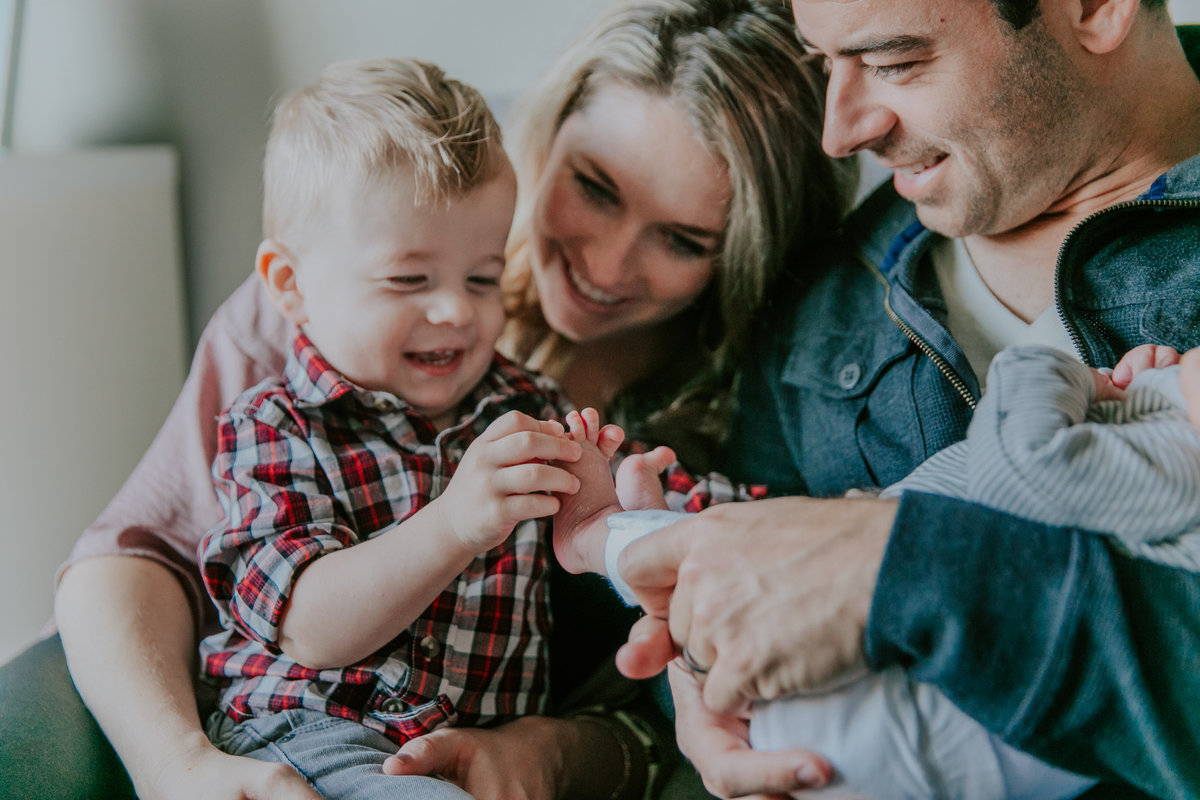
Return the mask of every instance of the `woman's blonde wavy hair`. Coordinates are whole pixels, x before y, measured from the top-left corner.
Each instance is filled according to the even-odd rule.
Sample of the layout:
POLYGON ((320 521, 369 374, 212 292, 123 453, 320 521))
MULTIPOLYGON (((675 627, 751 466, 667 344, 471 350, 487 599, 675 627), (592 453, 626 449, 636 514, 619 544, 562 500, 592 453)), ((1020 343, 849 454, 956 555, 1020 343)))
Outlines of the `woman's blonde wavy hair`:
POLYGON ((510 139, 520 192, 504 283, 510 322, 501 346, 513 356, 551 374, 560 376, 570 357, 571 344, 550 329, 542 314, 532 273, 532 219, 536 190, 556 135, 567 116, 584 107, 600 86, 617 84, 668 97, 685 111, 699 140, 727 165, 731 186, 731 199, 712 284, 698 302, 696 347, 705 355, 711 378, 729 373, 771 284, 785 268, 798 268, 795 245, 833 231, 850 202, 855 172, 853 165, 828 159, 820 149, 826 78, 819 62, 805 53, 784 3, 753 0, 626 0, 617 2, 576 41, 516 108, 510 139))

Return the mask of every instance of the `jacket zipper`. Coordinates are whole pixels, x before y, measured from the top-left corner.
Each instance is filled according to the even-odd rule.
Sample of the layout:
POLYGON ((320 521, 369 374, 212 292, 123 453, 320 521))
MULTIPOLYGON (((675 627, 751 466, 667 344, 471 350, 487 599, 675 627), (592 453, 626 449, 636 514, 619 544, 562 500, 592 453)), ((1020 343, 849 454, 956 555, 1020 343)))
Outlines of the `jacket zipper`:
MULTIPOLYGON (((1179 208, 1200 208, 1200 200, 1136 200, 1123 202, 1095 212, 1076 223, 1065 238, 1056 261, 1054 286, 1057 312, 1081 360, 1088 363, 1079 329, 1065 317, 1060 300, 1060 283, 1061 269, 1069 243, 1078 230, 1090 222, 1109 213, 1116 213, 1136 207, 1179 208)), ((891 285, 877 265, 859 254, 858 259, 869 270, 885 290, 884 305, 886 312, 893 322, 935 365, 957 391, 973 412, 976 408, 977 400, 967 385, 943 356, 939 353, 894 311, 890 301, 891 285)))
POLYGON ((1160 200, 1132 200, 1116 204, 1092 213, 1074 225, 1065 238, 1059 251, 1055 266, 1054 289, 1055 303, 1058 315, 1072 342, 1082 362, 1092 367, 1083 346, 1083 338, 1077 327, 1064 314, 1061 298, 1061 272, 1068 248, 1077 232, 1085 225, 1105 215, 1139 207, 1164 208, 1200 208, 1200 200, 1180 200, 1162 199, 1160 200))
POLYGON ((885 292, 884 303, 885 311, 893 322, 918 348, 926 356, 932 360, 939 370, 961 396, 973 413, 975 409, 977 401, 971 390, 943 356, 939 353, 896 313, 890 304, 891 285, 878 267, 868 259, 859 254, 858 258, 868 269, 883 287, 885 292))

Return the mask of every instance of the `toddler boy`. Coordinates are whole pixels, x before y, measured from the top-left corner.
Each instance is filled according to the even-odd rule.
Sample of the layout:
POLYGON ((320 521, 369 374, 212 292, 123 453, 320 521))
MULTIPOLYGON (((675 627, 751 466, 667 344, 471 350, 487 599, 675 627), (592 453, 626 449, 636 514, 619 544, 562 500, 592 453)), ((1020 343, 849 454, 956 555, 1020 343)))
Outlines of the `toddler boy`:
POLYGON ((579 458, 580 446, 562 435, 565 405, 553 385, 498 356, 493 348, 504 322, 499 286, 517 186, 496 123, 478 92, 415 60, 379 59, 333 65, 313 85, 285 99, 275 112, 264 165, 264 237, 255 266, 278 309, 299 328, 284 373, 245 392, 220 419, 214 481, 225 515, 199 547, 203 576, 226 630, 201 642, 203 673, 220 686, 220 709, 207 724, 210 738, 228 753, 291 764, 326 797, 467 797, 457 786, 431 778, 386 776, 380 767, 401 743, 444 725, 481 725, 545 710, 547 680, 549 531, 543 521, 579 483, 559 465, 579 458))

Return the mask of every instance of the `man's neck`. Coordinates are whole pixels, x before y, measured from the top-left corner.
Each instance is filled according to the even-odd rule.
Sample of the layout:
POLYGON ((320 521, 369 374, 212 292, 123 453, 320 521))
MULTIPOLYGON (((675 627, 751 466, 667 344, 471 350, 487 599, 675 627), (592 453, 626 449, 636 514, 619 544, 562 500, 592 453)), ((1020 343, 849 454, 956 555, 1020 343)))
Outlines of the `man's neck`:
POLYGON ((1190 147, 1168 154, 1146 155, 1134 158, 1115 168, 1087 181, 1066 195, 1045 213, 1022 225, 999 234, 967 236, 964 241, 979 274, 989 288, 1004 305, 1028 323, 1053 304, 1057 261, 1063 243, 1074 227, 1088 217, 1113 205, 1139 198, 1169 168, 1200 149, 1200 129, 1193 141, 1195 150, 1190 147))
POLYGON ((1154 63, 1136 65, 1142 80, 1124 85, 1120 97, 1126 101, 1109 109, 1122 117, 1121 135, 1098 140, 1073 184, 1041 215, 1004 233, 967 236, 964 242, 981 277, 997 298, 1022 319, 1030 322, 1053 304, 1057 260, 1061 246, 1073 228, 1090 215, 1121 202, 1132 200, 1144 194, 1158 177, 1176 164, 1200 152, 1200 83, 1184 58, 1172 31, 1147 34, 1164 38, 1150 42, 1154 63))

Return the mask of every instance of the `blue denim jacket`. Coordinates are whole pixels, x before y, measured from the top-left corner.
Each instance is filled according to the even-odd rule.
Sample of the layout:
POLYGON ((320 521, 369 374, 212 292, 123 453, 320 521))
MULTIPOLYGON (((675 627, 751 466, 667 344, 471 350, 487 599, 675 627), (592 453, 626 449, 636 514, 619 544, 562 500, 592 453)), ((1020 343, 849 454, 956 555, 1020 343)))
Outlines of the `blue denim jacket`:
MULTIPOLYGON (((1096 534, 1037 525, 959 501, 915 493, 902 499, 874 597, 866 635, 867 658, 874 668, 901 663, 917 679, 934 683, 967 712, 1015 746, 1065 768, 1104 779, 1120 779, 1163 797, 1200 797, 1200 576, 1122 556, 1096 534)), ((812 256, 777 294, 746 365, 724 469, 739 480, 766 483, 775 494, 837 495, 849 488, 893 483, 939 449, 962 438, 979 392, 978 380, 945 326, 946 311, 927 256, 937 236, 924 228, 888 185, 879 191, 847 222, 844 241, 812 256)), ((1147 341, 1182 350, 1200 345, 1200 160, 1200 155, 1174 167, 1142 198, 1095 213, 1070 233, 1059 254, 1055 303, 1083 359, 1094 366, 1111 366, 1129 348, 1147 341)))

